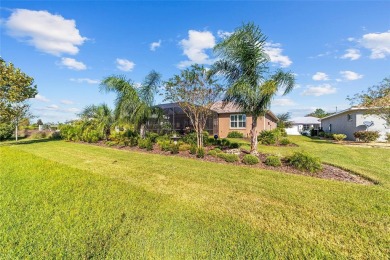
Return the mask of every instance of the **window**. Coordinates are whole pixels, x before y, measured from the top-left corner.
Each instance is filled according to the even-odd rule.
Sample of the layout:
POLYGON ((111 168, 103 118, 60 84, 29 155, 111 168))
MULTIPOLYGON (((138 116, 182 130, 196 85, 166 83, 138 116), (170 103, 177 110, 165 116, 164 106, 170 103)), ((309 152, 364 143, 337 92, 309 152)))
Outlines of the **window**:
POLYGON ((246 128, 246 115, 244 114, 237 114, 233 115, 230 115, 230 128, 246 128))
POLYGON ((350 121, 352 121, 352 115, 350 114, 347 115, 347 120, 350 121))

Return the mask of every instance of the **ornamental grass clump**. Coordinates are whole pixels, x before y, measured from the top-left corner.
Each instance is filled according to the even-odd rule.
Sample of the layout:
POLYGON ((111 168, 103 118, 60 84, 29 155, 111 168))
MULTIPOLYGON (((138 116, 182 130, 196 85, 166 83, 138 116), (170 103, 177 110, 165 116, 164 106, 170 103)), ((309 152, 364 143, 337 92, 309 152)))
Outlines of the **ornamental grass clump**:
POLYGON ((239 161, 239 159, 238 155, 234 154, 218 153, 220 154, 217 154, 218 157, 226 161, 226 162, 230 162, 231 163, 239 161))
POLYGON ((205 154, 205 151, 203 147, 199 147, 196 152, 197 159, 198 158, 204 158, 205 154))
POLYGON ((289 164, 302 171, 308 171, 312 173, 319 172, 322 168, 321 161, 319 157, 315 157, 305 152, 295 152, 293 155, 287 158, 289 163, 289 164))
POLYGON ((281 162, 280 158, 277 156, 271 155, 267 157, 264 163, 269 166, 277 167, 282 165, 281 162))
POLYGON ((346 138, 348 137, 344 134, 333 134, 333 136, 332 136, 335 141, 339 142, 345 139, 346 138))
POLYGON ((245 164, 250 165, 254 165, 259 163, 260 162, 258 157, 254 155, 248 154, 247 154, 243 157, 242 162, 245 164))

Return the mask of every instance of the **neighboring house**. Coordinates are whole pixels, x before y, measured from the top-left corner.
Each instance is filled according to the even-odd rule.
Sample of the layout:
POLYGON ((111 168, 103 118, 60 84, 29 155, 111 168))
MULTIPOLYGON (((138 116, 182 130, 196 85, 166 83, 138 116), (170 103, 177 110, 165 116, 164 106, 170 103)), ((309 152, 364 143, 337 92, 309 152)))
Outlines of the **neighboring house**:
MULTIPOLYGON (((222 138, 227 137, 228 133, 234 131, 240 132, 244 134, 244 137, 249 137, 252 121, 252 116, 244 114, 240 108, 233 103, 229 103, 224 106, 222 101, 218 101, 210 108, 217 114, 217 118, 214 117, 213 128, 215 134, 222 138)), ((257 123, 257 129, 258 133, 264 130, 271 130, 277 127, 278 118, 270 111, 268 111, 265 116, 259 117, 257 123)))
POLYGON ((390 132, 390 128, 386 127, 386 122, 382 119, 376 115, 371 114, 367 114, 367 109, 355 107, 351 107, 351 108, 344 110, 332 115, 325 117, 321 119, 321 124, 324 131, 330 133, 344 134, 347 135, 347 140, 355 140, 354 135, 355 131, 363 131, 367 130, 372 131, 379 131, 380 135, 379 141, 384 141, 386 137, 386 133, 390 132))
MULTIPOLYGON (((206 124, 205 131, 208 131, 210 134, 217 135, 221 138, 226 138, 229 132, 236 131, 243 133, 245 137, 248 137, 250 132, 252 121, 252 117, 241 112, 239 108, 233 104, 228 102, 224 107, 222 101, 217 102, 211 107, 212 113, 206 124)), ((171 103, 158 105, 158 106, 163 109, 166 119, 171 126, 171 130, 182 133, 189 129, 192 129, 192 125, 190 120, 177 103, 171 103)), ((263 130, 271 130, 276 128, 278 118, 269 110, 265 116, 266 117, 259 117, 257 124, 257 131, 260 132, 263 130)))
POLYGON ((288 135, 301 135, 303 131, 308 131, 312 129, 319 130, 321 126, 321 123, 317 117, 312 117, 309 116, 305 117, 296 117, 291 119, 290 122, 292 122, 292 127, 288 128, 285 129, 288 135))

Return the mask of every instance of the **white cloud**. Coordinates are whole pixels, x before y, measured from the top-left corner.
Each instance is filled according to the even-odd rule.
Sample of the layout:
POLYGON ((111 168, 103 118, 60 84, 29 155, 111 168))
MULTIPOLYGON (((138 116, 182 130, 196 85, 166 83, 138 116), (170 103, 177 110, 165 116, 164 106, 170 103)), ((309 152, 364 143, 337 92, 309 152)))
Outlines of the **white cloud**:
POLYGON ((70 69, 75 70, 85 70, 87 68, 85 64, 76 60, 72 58, 61 58, 61 65, 63 65, 70 69))
POLYGON ((44 110, 59 110, 60 109, 59 106, 58 106, 54 104, 48 106, 46 106, 44 110))
POLYGON ((329 80, 329 78, 327 74, 323 72, 316 72, 312 77, 313 80, 318 81, 324 81, 329 80))
POLYGON ((229 32, 221 30, 218 30, 217 33, 218 37, 223 39, 228 37, 232 35, 233 33, 234 32, 229 32))
POLYGON ((183 68, 195 63, 202 64, 212 64, 214 60, 210 59, 209 55, 205 51, 212 48, 215 46, 215 37, 211 32, 207 31, 202 31, 188 30, 188 39, 182 39, 179 44, 183 49, 183 54, 187 56, 188 60, 180 62, 178 65, 179 68, 183 68))
POLYGON ((62 100, 59 102, 66 105, 70 105, 75 103, 74 102, 70 100, 62 100))
POLYGON ((370 58, 373 59, 381 59, 387 57, 385 56, 390 56, 390 29, 389 31, 381 33, 371 33, 363 35, 363 36, 359 41, 363 47, 364 47, 370 50, 371 52, 370 58))
POLYGON ((77 113, 81 111, 79 108, 68 108, 70 109, 65 109, 64 112, 77 113))
POLYGON ((118 58, 116 60, 117 67, 119 70, 126 71, 132 71, 135 66, 135 63, 126 59, 122 59, 118 58))
POLYGON ((38 94, 33 98, 36 100, 42 102, 50 102, 50 100, 43 96, 39 94, 38 94))
POLYGON ((324 95, 333 94, 337 92, 337 89, 333 87, 329 84, 321 84, 323 85, 315 86, 310 86, 302 92, 302 95, 307 96, 320 96, 324 95))
POLYGON ((81 36, 74 20, 68 20, 59 15, 54 15, 46 11, 35 11, 24 9, 15 9, 5 23, 5 28, 6 26, 9 35, 20 40, 25 41, 40 51, 54 55, 69 54, 74 55, 79 52, 78 46, 80 46, 88 39, 81 36))
POLYGON ((70 82, 71 81, 79 83, 97 84, 98 84, 101 82, 98 80, 86 78, 70 78, 70 82))
POLYGON ((360 50, 356 49, 347 49, 345 54, 342 56, 340 57, 343 59, 357 60, 358 59, 361 57, 360 50))
POLYGON ((292 62, 289 57, 282 54, 283 50, 281 47, 281 44, 277 43, 266 43, 264 47, 264 51, 267 53, 270 58, 270 60, 272 63, 276 63, 280 64, 280 66, 284 68, 289 66, 293 63, 292 62))
POLYGON ((294 106, 297 104, 294 101, 288 98, 277 98, 279 99, 274 99, 272 105, 277 106, 294 106))
POLYGON ((347 80, 355 80, 360 79, 364 76, 362 75, 352 71, 340 71, 340 73, 346 81, 347 80))
POLYGON ((161 40, 157 41, 159 42, 152 42, 150 45, 150 50, 153 51, 154 51, 161 46, 161 40))

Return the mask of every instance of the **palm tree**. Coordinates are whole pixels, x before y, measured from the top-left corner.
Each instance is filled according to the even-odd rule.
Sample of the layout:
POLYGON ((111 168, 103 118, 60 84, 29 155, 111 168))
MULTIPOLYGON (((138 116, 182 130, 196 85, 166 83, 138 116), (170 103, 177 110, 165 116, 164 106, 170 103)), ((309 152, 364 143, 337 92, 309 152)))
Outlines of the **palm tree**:
POLYGON ((272 100, 280 88, 284 88, 284 94, 288 93, 293 89, 295 81, 294 76, 279 69, 274 74, 270 74, 268 63, 270 59, 265 50, 266 38, 258 27, 251 23, 241 25, 233 34, 223 40, 214 47, 215 52, 220 59, 213 64, 211 69, 212 73, 221 75, 225 77, 228 86, 223 100, 225 103, 232 102, 238 106, 246 113, 252 115, 252 122, 250 134, 251 140, 251 154, 257 154, 257 121, 259 116, 264 116, 270 106, 272 100))
POLYGON ((92 105, 85 107, 81 113, 78 115, 80 116, 82 120, 95 126, 97 131, 107 140, 107 139, 110 134, 110 129, 113 123, 114 123, 114 119, 113 114, 110 108, 105 104, 100 104, 102 105, 92 105))
POLYGON ((145 78, 140 87, 138 87, 129 79, 124 76, 112 76, 104 78, 100 85, 101 90, 108 92, 115 92, 117 96, 115 103, 115 117, 118 121, 118 122, 134 124, 139 131, 142 138, 145 138, 146 124, 151 115, 157 114, 160 115, 160 109, 154 105, 154 97, 158 92, 161 76, 160 74, 153 70, 145 78))

